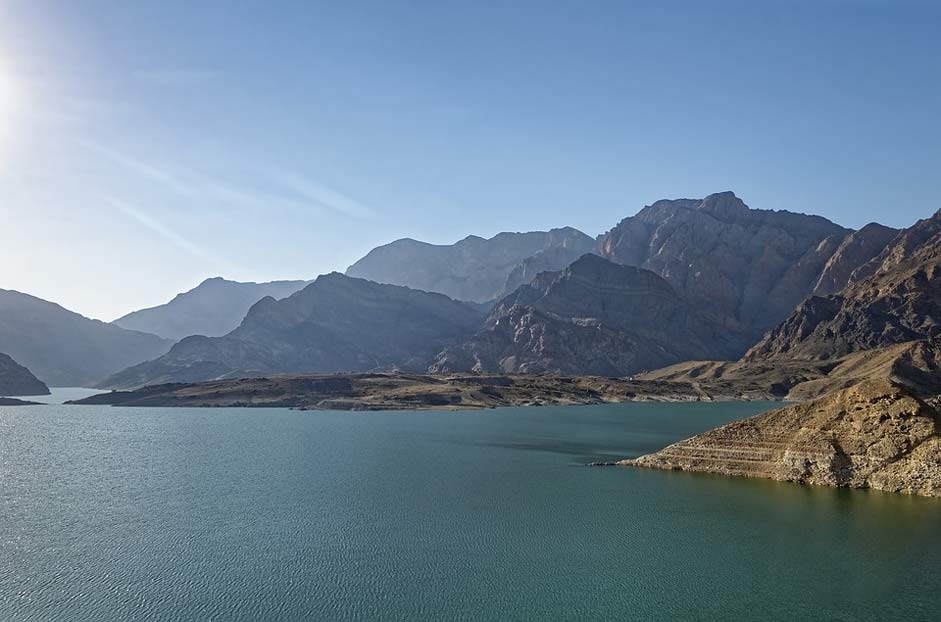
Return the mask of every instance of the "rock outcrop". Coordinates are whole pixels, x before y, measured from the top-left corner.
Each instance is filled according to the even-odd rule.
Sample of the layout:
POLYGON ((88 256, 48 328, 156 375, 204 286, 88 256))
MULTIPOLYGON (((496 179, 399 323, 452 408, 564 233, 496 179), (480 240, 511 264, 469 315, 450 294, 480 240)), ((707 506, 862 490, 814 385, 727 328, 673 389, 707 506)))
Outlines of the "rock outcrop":
POLYGON ((0 290, 0 352, 6 353, 50 386, 91 386, 117 371, 165 353, 172 343, 155 335, 127 330, 114 325, 83 317, 60 306, 23 293, 9 290, 0 290))
POLYGON ((818 485, 854 487, 941 497, 941 414, 906 387, 887 379, 876 379, 863 382, 812 401, 794 405, 730 424, 669 446, 657 453, 622 462, 623 465, 715 473, 726 475, 756 477, 818 485))
POLYGON ((15 396, 25 396, 46 395, 50 393, 48 387, 34 376, 26 367, 20 365, 6 354, 0 353, 0 396, 6 397, 15 396))
POLYGON ((839 358, 848 354, 941 335, 941 211, 931 218, 920 221, 910 228, 899 233, 883 251, 851 274, 848 285, 836 295, 810 297, 769 333, 746 354, 745 360, 823 360, 839 358))
POLYGON ((347 269, 346 274, 350 276, 432 292, 442 293, 454 299, 482 303, 500 297, 542 271, 561 269, 585 253, 595 251, 595 240, 575 229, 568 227, 544 232, 512 233, 501 233, 489 239, 472 235, 452 245, 436 245, 409 239, 402 239, 374 249, 347 269))
POLYGON ((485 329, 462 344, 449 348, 436 358, 430 369, 435 372, 460 370, 538 373, 582 373, 618 376, 706 355, 736 356, 746 345, 729 336, 724 328, 688 305, 664 279, 647 270, 613 263, 595 255, 587 254, 560 272, 543 273, 499 302, 488 317, 485 329))
POLYGON ((225 335, 237 327, 253 304, 268 296, 279 299, 289 296, 307 285, 310 281, 277 281, 262 283, 228 281, 218 277, 205 280, 195 288, 178 295, 166 304, 133 312, 114 321, 113 324, 126 329, 150 333, 176 341, 192 335, 200 335, 212 337, 225 335))
POLYGON ((768 329, 786 317, 815 287, 828 262, 851 231, 820 217, 789 212, 751 209, 730 191, 700 199, 661 200, 626 219, 600 238, 600 253, 613 261, 650 270, 667 280, 684 299, 725 326, 727 330, 753 343, 768 329))
POLYGON ((446 347, 470 336, 482 325, 483 316, 475 306, 452 300, 444 295, 377 283, 332 273, 320 277, 300 291, 282 300, 265 297, 251 308, 239 327, 223 337, 189 337, 176 344, 165 356, 122 371, 100 384, 104 388, 133 388, 155 383, 190 382, 222 378, 248 377, 276 373, 341 372, 397 369, 423 371, 429 360, 446 347))

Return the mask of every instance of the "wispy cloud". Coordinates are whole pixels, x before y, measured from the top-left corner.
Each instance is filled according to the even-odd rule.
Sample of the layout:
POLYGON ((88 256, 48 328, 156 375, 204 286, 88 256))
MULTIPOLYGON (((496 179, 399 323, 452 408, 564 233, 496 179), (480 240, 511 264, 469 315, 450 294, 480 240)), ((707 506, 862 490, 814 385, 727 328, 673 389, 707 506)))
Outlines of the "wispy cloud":
POLYGON ((352 198, 309 178, 287 171, 276 171, 272 174, 273 178, 304 199, 316 205, 352 218, 363 220, 373 219, 377 217, 377 212, 352 198))
POLYGON ((280 170, 269 171, 266 178, 256 179, 251 188, 234 184, 217 176, 189 173, 185 176, 165 166, 155 164, 96 143, 82 141, 81 145, 98 155, 149 181, 160 185, 186 198, 204 202, 203 206, 214 203, 249 209, 259 213, 274 210, 289 210, 297 212, 308 212, 312 209, 335 213, 357 220, 374 220, 379 216, 376 211, 351 197, 308 177, 290 171, 280 170))
POLYGON ((113 150, 98 144, 82 141, 81 144, 86 148, 146 178, 166 186, 182 195, 193 196, 193 188, 165 169, 113 150))
POLYGON ((152 232, 163 238, 178 248, 196 257, 206 260, 219 266, 230 268, 229 264, 221 260, 201 246, 191 241, 185 237, 152 217, 145 211, 125 201, 111 197, 103 197, 105 202, 152 232))

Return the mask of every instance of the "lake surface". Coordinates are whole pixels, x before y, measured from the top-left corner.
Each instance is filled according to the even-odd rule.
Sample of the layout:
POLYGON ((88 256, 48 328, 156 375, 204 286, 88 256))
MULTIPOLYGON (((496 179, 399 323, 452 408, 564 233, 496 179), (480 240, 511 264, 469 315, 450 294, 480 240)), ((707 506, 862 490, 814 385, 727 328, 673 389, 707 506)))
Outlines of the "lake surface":
POLYGON ((638 404, 566 408, 501 409, 483 412, 305 413, 273 409, 127 409, 66 406, 0 407, 0 621, 186 621, 349 620, 938 620, 941 613, 941 501, 874 492, 814 488, 766 481, 624 468, 584 468, 584 462, 636 456, 719 424, 765 410, 770 404, 638 404))

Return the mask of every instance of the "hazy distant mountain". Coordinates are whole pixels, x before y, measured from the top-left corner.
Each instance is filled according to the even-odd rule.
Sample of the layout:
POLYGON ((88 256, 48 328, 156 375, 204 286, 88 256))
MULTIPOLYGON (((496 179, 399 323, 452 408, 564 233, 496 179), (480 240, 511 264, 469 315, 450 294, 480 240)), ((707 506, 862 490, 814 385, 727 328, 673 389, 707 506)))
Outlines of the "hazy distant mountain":
POLYGON ((750 209, 730 191, 700 199, 661 200, 624 220, 600 239, 600 253, 615 262, 646 268, 665 278, 683 298, 698 309, 710 314, 735 334, 757 340, 763 332, 781 320, 814 289, 828 261, 851 231, 820 217, 789 212, 750 209))
POLYGON ((487 319, 486 329, 466 341, 443 352, 432 365, 432 371, 482 371, 583 373, 618 376, 690 359, 739 355, 748 344, 730 337, 727 331, 686 303, 664 279, 650 271, 616 264, 588 253, 560 272, 544 273, 497 304, 487 319))
POLYGON ((402 239, 375 249, 347 269, 346 275, 379 282, 405 286, 426 291, 442 293, 457 300, 487 302, 507 293, 533 277, 541 271, 561 269, 582 255, 595 250, 595 240, 576 229, 566 228, 524 233, 501 233, 489 239, 471 236, 451 245, 436 245, 409 239, 402 239))
POLYGON ((231 281, 216 277, 204 281, 195 288, 179 295, 166 304, 133 312, 112 322, 123 328, 151 333, 176 341, 191 335, 221 336, 236 328, 252 305, 268 295, 278 300, 287 297, 306 286, 310 281, 277 281, 261 283, 231 281))
POLYGON ((223 337, 189 337, 176 344, 165 356, 120 372, 101 384, 110 388, 127 388, 162 382, 184 382, 285 372, 326 372, 383 369, 423 370, 428 361, 444 348, 469 336, 481 326, 483 315, 472 305, 455 301, 443 295, 383 284, 333 273, 320 277, 300 291, 280 301, 265 297, 252 307, 239 327, 223 337))
POLYGON ((127 330, 111 324, 89 319, 67 310, 60 306, 23 293, 9 290, 0 290, 0 351, 5 352, 50 386, 91 386, 118 370, 165 353, 172 342, 151 334, 127 330))
POLYGON ((923 220, 897 234, 889 245, 870 261, 852 272, 849 285, 838 293, 823 297, 815 296, 807 300, 749 351, 746 360, 793 359, 824 359, 837 358, 853 352, 872 349, 903 342, 941 336, 941 210, 930 218, 923 220))
POLYGON ((27 368, 20 365, 6 354, 0 353, 0 396, 23 396, 46 395, 50 393, 48 387, 34 376, 27 368))

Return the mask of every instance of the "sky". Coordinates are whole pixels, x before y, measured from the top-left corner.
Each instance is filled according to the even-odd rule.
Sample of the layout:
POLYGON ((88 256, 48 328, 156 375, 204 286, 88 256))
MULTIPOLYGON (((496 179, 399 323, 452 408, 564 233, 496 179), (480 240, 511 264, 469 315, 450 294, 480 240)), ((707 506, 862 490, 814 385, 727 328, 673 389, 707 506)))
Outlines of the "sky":
POLYGON ((447 244, 467 236, 572 226, 596 236, 657 199, 701 196, 731 189, 752 207, 819 214, 853 228, 874 221, 903 227, 941 208, 941 2, 894 0, 574 2, 217 1, 0 0, 0 288, 21 290, 106 322, 137 308, 160 304, 211 276, 253 281, 305 278, 346 267, 375 246, 404 236, 447 244))

